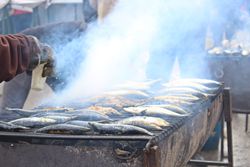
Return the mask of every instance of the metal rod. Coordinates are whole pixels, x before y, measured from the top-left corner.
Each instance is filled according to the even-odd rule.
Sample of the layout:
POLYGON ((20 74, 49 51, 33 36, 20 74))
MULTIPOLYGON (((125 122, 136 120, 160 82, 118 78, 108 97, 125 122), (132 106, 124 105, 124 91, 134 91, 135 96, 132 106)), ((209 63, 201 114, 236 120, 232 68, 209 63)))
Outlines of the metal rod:
POLYGON ((228 140, 227 138, 228 142, 228 160, 230 164, 229 167, 233 167, 233 148, 232 144, 233 146, 232 141, 232 131, 231 122, 227 122, 227 136, 228 140))
POLYGON ((221 162, 224 158, 224 117, 222 113, 221 118, 221 144, 220 153, 221 151, 220 158, 221 162))
POLYGON ((250 114, 250 110, 242 109, 234 108, 232 109, 233 113, 244 114, 250 114))
POLYGON ((218 166, 229 166, 229 163, 227 162, 216 161, 212 161, 198 160, 191 160, 187 163, 193 165, 199 165, 197 166, 203 165, 218 166))
POLYGON ((245 128, 245 132, 249 131, 248 130, 248 120, 249 118, 247 113, 246 115, 245 128))
POLYGON ((224 89, 224 104, 223 111, 226 123, 227 129, 227 137, 228 151, 228 155, 229 167, 233 167, 233 151, 232 134, 232 103, 232 98, 230 93, 230 89, 228 88, 226 89, 224 89))
POLYGON ((111 136, 91 135, 60 135, 42 134, 43 135, 35 134, 28 134, 9 132, 1 132, 0 135, 0 141, 4 139, 19 139, 17 140, 24 139, 51 139, 55 140, 59 139, 64 140, 128 140, 132 141, 131 140, 135 141, 136 140, 140 140, 147 141, 153 138, 152 136, 111 136))

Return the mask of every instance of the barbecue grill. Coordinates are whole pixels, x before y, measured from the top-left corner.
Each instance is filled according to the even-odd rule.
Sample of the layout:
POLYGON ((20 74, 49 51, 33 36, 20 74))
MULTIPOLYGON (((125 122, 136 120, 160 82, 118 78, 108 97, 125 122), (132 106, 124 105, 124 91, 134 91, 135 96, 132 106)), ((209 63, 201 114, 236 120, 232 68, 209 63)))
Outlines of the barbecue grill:
MULTIPOLYGON (((155 133, 155 136, 133 135, 67 135, 37 134, 30 132, 0 132, 0 163, 7 167, 14 166, 20 166, 31 167, 36 166, 56 167, 54 166, 67 167, 71 166, 78 167, 136 167, 178 167, 185 166, 196 152, 200 150, 205 143, 212 132, 222 113, 230 113, 230 100, 229 91, 220 88, 214 97, 204 102, 192 106, 193 113, 189 116, 176 119, 172 122, 172 126, 165 129, 161 132, 155 133)), ((232 160, 231 133, 229 129, 228 133, 229 163, 222 164, 232 166, 233 158, 232 160)), ((230 115, 226 114, 225 118, 230 128, 230 115)))
POLYGON ((248 129, 248 114, 250 114, 250 104, 248 101, 250 98, 249 80, 250 72, 248 69, 249 67, 250 57, 248 56, 243 56, 239 54, 233 55, 225 55, 221 54, 223 55, 210 55, 206 57, 207 61, 209 64, 210 71, 212 75, 212 79, 225 83, 225 86, 227 86, 231 88, 231 92, 233 100, 232 102, 233 112, 238 113, 246 114, 246 124, 245 131, 249 130, 248 129))

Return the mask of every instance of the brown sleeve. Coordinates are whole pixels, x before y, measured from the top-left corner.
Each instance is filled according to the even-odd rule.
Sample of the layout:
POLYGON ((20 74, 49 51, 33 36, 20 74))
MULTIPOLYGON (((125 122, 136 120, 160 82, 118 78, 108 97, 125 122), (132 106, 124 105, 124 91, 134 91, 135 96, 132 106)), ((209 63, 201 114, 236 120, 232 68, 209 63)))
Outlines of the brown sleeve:
POLYGON ((23 72, 28 68, 30 60, 32 53, 32 45, 31 39, 30 39, 24 35, 20 34, 15 34, 17 35, 0 35, 0 82, 4 81, 8 81, 10 80, 18 74, 22 73, 23 72))

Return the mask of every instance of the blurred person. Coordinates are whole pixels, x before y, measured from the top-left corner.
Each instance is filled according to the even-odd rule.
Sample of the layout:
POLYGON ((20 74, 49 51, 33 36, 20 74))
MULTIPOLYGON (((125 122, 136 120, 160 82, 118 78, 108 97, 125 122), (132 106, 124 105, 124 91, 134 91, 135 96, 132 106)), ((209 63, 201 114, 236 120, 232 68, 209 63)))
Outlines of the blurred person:
POLYGON ((17 83, 20 87, 17 91, 11 88, 6 90, 4 87, 2 101, 2 103, 6 105, 1 105, 1 114, 5 114, 3 109, 8 106, 9 101, 7 100, 10 95, 11 97, 11 101, 17 105, 21 105, 19 98, 20 98, 19 94, 26 96, 22 98, 27 98, 25 93, 27 90, 25 86, 30 84, 26 81, 30 78, 28 75, 24 74, 25 72, 29 73, 41 64, 44 64, 43 76, 50 75, 53 67, 52 49, 47 45, 40 42, 36 37, 28 35, 20 34, 11 34, 7 35, 0 35, 0 82, 12 80, 14 77, 21 78, 17 83), (27 78, 23 78, 24 75, 27 78), (25 85, 24 88, 21 86, 25 85), (18 74, 23 74, 21 75, 18 74))
MULTIPOLYGON (((23 34, 36 36, 40 41, 47 43, 54 48, 61 47, 65 45, 73 39, 79 37, 80 33, 84 32, 87 27, 87 23, 97 20, 97 10, 98 0, 84 0, 83 6, 83 10, 85 21, 68 21, 53 23, 48 24, 30 28, 28 28, 20 32, 23 34)), ((3 111, 7 107, 19 108, 23 108, 25 102, 30 90, 31 86, 32 75, 29 71, 29 73, 23 73, 19 75, 10 81, 4 84, 2 100, 0 104, 3 111)), ((51 87, 53 91, 61 90, 67 83, 61 78, 59 73, 56 77, 48 77, 45 82, 51 87)), ((70 60, 68 66, 71 64, 76 64, 71 62, 73 60, 70 60)))
MULTIPOLYGON (((47 43, 54 48, 58 45, 63 46, 72 39, 79 35, 79 31, 85 30, 85 23, 81 21, 72 21, 76 19, 82 20, 81 13, 80 15, 78 11, 79 7, 74 4, 55 4, 57 5, 52 4, 49 8, 45 8, 43 4, 42 4, 33 9, 33 14, 29 11, 25 11, 21 9, 14 9, 10 11, 11 15, 10 20, 14 28, 15 32, 20 32, 23 34, 36 36, 40 41, 47 43), (43 25, 35 27, 30 27, 36 22, 43 25), (65 14, 66 10, 72 13, 65 18, 65 14)), ((9 82, 5 82, 3 88, 3 95, 0 102, 0 110, 2 107, 2 111, 7 107, 19 108, 23 108, 25 102, 27 98, 31 88, 32 76, 32 72, 28 71, 20 74, 9 82)), ((53 90, 59 89, 59 87, 63 87, 65 85, 61 79, 56 77, 50 77, 45 80, 53 90)))
POLYGON ((39 42, 36 37, 32 36, 28 36, 23 34, 14 34, 12 35, 0 35, 0 68, 1 66, 0 75, 0 82, 4 81, 8 81, 12 79, 17 75, 24 72, 25 71, 31 71, 39 65, 45 63, 50 64, 53 58, 48 56, 52 56, 52 51, 50 47, 39 42))
MULTIPOLYGON (((26 99, 28 94, 25 92, 29 92, 31 76, 30 74, 33 73, 29 70, 26 70, 26 72, 23 72, 14 77, 14 78, 7 82, 1 83, 2 88, 2 92, 1 92, 3 96, 0 99, 0 111, 1 113, 3 109, 2 105, 5 107, 11 106, 15 107, 16 106, 23 106, 23 102, 19 99, 26 99)), ((23 30, 30 27, 32 24, 32 16, 34 12, 34 9, 32 13, 31 8, 27 7, 22 7, 17 5, 11 6, 10 5, 5 9, 7 10, 4 11, 8 13, 8 20, 10 24, 10 27, 6 27, 8 31, 1 32, 7 34, 11 34, 22 31, 23 30)))
MULTIPOLYGON (((96 21, 98 13, 98 9, 97 8, 99 1, 95 0, 83 0, 83 10, 85 21, 67 21, 47 24, 45 25, 29 28, 28 28, 20 32, 23 34, 36 36, 40 41, 47 43, 53 48, 63 47, 65 45, 73 39, 79 37, 80 33, 84 32, 87 27, 87 23, 94 21, 96 21)), ((6 107, 22 108, 25 102, 30 90, 31 86, 32 74, 30 73, 22 73, 15 78, 9 82, 5 83, 3 90, 3 95, 1 104, 2 110, 6 107)), ((63 89, 63 88, 67 83, 61 78, 59 73, 56 77, 47 77, 46 83, 55 91, 63 89)), ((100 1, 100 6, 104 7, 104 1, 100 1)), ((70 60, 68 66, 71 66, 71 64, 77 64, 70 60)), ((107 13, 107 10, 103 10, 102 8, 99 8, 100 11, 107 13)), ((104 14, 99 14, 102 19, 104 14)), ((64 73, 67 73, 67 71, 61 71, 64 73)), ((110 6, 108 9, 111 10, 110 6)), ((68 55, 63 55, 66 57, 68 55)), ((60 75, 66 75, 62 74, 60 75)))
MULTIPOLYGON (((63 46, 70 41, 75 38, 79 36, 83 32, 84 32, 87 26, 85 22, 77 21, 71 21, 69 22, 65 22, 53 23, 41 26, 26 29, 20 33, 27 35, 28 36, 34 36, 41 42, 49 44, 53 49, 55 53, 56 46, 63 46)), ((17 108, 23 108, 25 102, 28 96, 31 86, 32 74, 30 70, 27 72, 22 73, 14 78, 9 82, 5 82, 3 90, 3 94, 2 99, 0 106, 3 113, 6 107, 17 108)), ((55 91, 60 87, 64 87, 64 81, 62 81, 56 77, 48 77, 46 81, 49 86, 55 91)))
POLYGON ((110 13, 117 2, 117 0, 83 0, 83 9, 85 21, 88 23, 89 22, 97 20, 95 19, 101 20, 103 19, 110 13))

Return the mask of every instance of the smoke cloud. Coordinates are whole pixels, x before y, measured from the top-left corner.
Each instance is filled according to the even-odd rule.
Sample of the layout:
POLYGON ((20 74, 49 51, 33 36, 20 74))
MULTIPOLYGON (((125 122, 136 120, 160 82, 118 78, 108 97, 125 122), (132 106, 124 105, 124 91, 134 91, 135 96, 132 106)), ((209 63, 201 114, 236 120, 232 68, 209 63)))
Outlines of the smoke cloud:
MULTIPOLYGON (((216 31, 221 32, 220 23, 226 21, 225 16, 231 7, 223 7, 223 3, 215 3, 210 0, 191 0, 187 1, 179 0, 127 0, 125 1, 119 0, 110 14, 106 17, 102 23, 92 23, 81 37, 75 39, 66 45, 57 52, 57 71, 67 71, 68 75, 63 77, 70 78, 70 83, 67 87, 60 95, 62 99, 86 97, 97 94, 103 91, 110 89, 115 85, 122 83, 128 80, 141 81, 153 78, 162 78, 168 81, 172 68, 176 57, 179 61, 181 70, 182 77, 195 77, 206 78, 208 75, 206 67, 206 63, 203 58, 204 54, 205 38, 208 27, 217 27, 216 31), (70 74, 75 74, 72 78, 70 74)), ((231 4, 227 3, 230 6, 235 5, 235 2, 231 4)))

